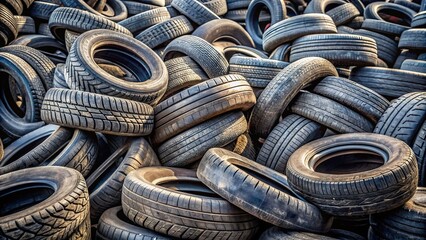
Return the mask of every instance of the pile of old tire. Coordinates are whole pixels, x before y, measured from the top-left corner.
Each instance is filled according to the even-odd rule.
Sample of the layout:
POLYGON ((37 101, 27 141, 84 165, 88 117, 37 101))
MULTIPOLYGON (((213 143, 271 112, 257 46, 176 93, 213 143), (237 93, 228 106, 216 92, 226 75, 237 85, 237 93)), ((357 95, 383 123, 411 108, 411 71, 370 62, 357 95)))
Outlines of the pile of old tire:
POLYGON ((172 0, 60 0, 25 2, 18 0, 0 0, 0 175, 0 239, 319 239, 424 239, 426 205, 422 186, 426 185, 426 30, 425 19, 426 1, 305 0, 172 0), (23 5, 21 13, 14 8, 23 5))

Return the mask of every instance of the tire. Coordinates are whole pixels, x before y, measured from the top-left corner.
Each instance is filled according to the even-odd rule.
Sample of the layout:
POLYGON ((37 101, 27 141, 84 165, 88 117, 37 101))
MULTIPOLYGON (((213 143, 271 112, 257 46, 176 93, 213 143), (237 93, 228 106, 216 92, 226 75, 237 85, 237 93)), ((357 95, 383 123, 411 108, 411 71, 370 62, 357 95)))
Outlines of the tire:
POLYGON ((351 3, 346 3, 344 4, 336 7, 326 12, 326 14, 330 16, 337 27, 338 26, 343 25, 349 22, 361 14, 355 5, 351 3))
POLYGON ((170 238, 147 229, 140 227, 136 225, 127 218, 124 214, 121 206, 118 207, 110 208, 103 213, 97 225, 96 239, 105 240, 122 240, 122 236, 127 236, 128 239, 140 240, 151 239, 166 240, 170 240, 170 238))
POLYGON ((23 2, 19 0, 1 0, 0 3, 1 4, 8 8, 13 14, 14 15, 21 15, 23 13, 24 5, 23 7, 23 2))
POLYGON ((289 43, 296 39, 308 35, 315 34, 338 33, 335 25, 330 17, 324 14, 303 14, 305 15, 296 16, 279 22, 273 25, 264 32, 263 37, 263 49, 268 52, 272 51, 281 45, 287 43, 289 43))
POLYGON ((55 239, 68 239, 68 236, 83 223, 89 213, 89 208, 87 188, 82 175, 76 171, 72 169, 60 167, 39 167, 37 168, 27 169, 0 176, 1 182, 5 184, 0 187, 3 194, 1 201, 3 205, 0 221, 0 237, 5 238, 18 238, 21 236, 32 236, 39 231, 43 231, 43 236, 55 239), (25 211, 21 210, 22 206, 26 206, 25 211), (31 197, 33 193, 38 197, 35 198, 31 197), (58 225, 51 225, 53 221, 58 225))
POLYGON ((392 16, 394 14, 396 14, 403 15, 402 19, 405 23, 406 25, 410 26, 411 21, 416 12, 408 8, 394 3, 384 2, 377 2, 369 4, 368 4, 364 12, 364 16, 366 19, 387 20, 381 16, 384 14, 392 16), (379 13, 383 13, 382 15, 379 13))
POLYGON ((58 64, 55 69, 53 81, 53 88, 60 88, 69 89, 69 87, 66 82, 65 80, 64 73, 64 64, 58 64))
POLYGON ((412 28, 425 28, 426 26, 426 11, 422 11, 424 12, 420 12, 415 15, 412 20, 411 25, 412 28))
POLYGON ((332 229, 325 235, 321 235, 313 233, 307 232, 298 232, 285 230, 277 227, 272 227, 263 232, 259 239, 260 240, 293 240, 297 239, 310 240, 335 240, 339 239, 352 240, 365 240, 365 238, 355 233, 343 230, 337 229, 332 229))
POLYGON ((426 184, 426 178, 425 180, 426 174, 426 121, 425 121, 418 132, 417 136, 416 137, 412 146, 412 148, 416 156, 416 158, 418 163, 419 173, 419 186, 425 186, 426 184))
POLYGON ((61 63, 65 63, 68 53, 66 47, 55 39, 49 36, 36 34, 34 35, 24 35, 16 39, 9 44, 12 45, 22 45, 34 48, 38 50, 45 55, 55 64, 61 63))
POLYGON ((395 62, 393 66, 394 69, 400 69, 402 65, 403 62, 407 60, 412 59, 412 60, 417 59, 421 60, 421 54, 419 54, 415 52, 407 50, 402 50, 399 55, 395 61, 395 62))
POLYGON ((279 46, 270 54, 269 59, 275 60, 288 62, 289 60, 289 56, 291 48, 291 44, 284 44, 279 46))
POLYGON ((290 57, 290 63, 307 57, 321 57, 326 59, 333 63, 336 66, 375 66, 377 63, 377 46, 373 38, 345 34, 319 34, 315 35, 310 35, 297 39, 292 45, 290 57))
POLYGON ((243 133, 245 134, 240 135, 236 140, 229 144, 223 147, 223 148, 238 154, 251 160, 255 160, 257 155, 255 147, 253 143, 249 134, 247 133, 243 133))
POLYGON ((304 14, 311 13, 321 13, 325 14, 328 11, 336 7, 347 3, 347 1, 341 0, 311 0, 305 9, 304 12, 304 14))
POLYGON ((420 239, 425 236, 426 232, 423 226, 426 221, 426 209, 423 203, 426 193, 426 189, 420 186, 413 197, 401 207, 391 211, 382 214, 372 215, 370 219, 372 231, 377 234, 377 237, 381 239, 420 239))
POLYGON ((242 112, 231 112, 209 120, 189 129, 170 139, 159 146, 157 152, 162 166, 175 167, 183 167, 191 164, 201 159, 206 152, 211 148, 224 146, 235 140, 240 135, 247 131, 247 122, 242 112))
POLYGON ((413 152, 408 145, 399 140, 383 135, 364 133, 337 135, 317 140, 307 144, 297 150, 291 157, 287 165, 287 175, 290 186, 299 194, 326 213, 336 216, 365 216, 391 210, 402 205, 412 197, 416 191, 418 176, 417 163, 413 152), (348 159, 348 155, 354 156, 348 159), (363 163, 368 165, 360 165, 363 163))
POLYGON ((280 227, 293 229, 308 230, 314 232, 326 232, 331 225, 331 221, 322 215, 319 209, 309 203, 299 199, 292 194, 292 190, 288 187, 285 175, 281 174, 237 154, 224 149, 216 148, 212 148, 203 157, 197 170, 197 176, 203 183, 219 195, 241 209, 262 220, 280 227))
POLYGON ((350 80, 354 81, 372 90, 389 99, 394 99, 399 97, 407 93, 416 92, 426 91, 426 76, 425 74, 408 71, 401 70, 397 69, 393 69, 374 67, 365 67, 363 68, 356 68, 351 71, 350 80))
POLYGON ((200 0, 203 4, 205 6, 217 15, 220 16, 222 16, 226 14, 228 10, 227 7, 227 1, 225 0, 200 0))
POLYGON ((406 7, 416 12, 419 12, 420 8, 420 4, 415 3, 410 1, 404 0, 395 0, 394 3, 395 3, 402 6, 406 7))
POLYGON ((406 49, 423 52, 426 51, 426 47, 424 43, 426 42, 426 29, 409 29, 411 30, 404 31, 401 36, 399 42, 398 47, 401 49, 406 49))
POLYGON ((403 62, 401 66, 401 70, 412 71, 412 72, 425 73, 426 75, 426 61, 408 59, 403 62))
POLYGON ((206 74, 211 78, 222 76, 227 74, 229 65, 226 59, 223 54, 219 52, 209 43, 203 39, 195 36, 182 36, 170 42, 167 46, 164 53, 163 58, 164 61, 171 59, 175 51, 176 52, 181 53, 188 56, 201 66, 206 74), (201 51, 204 54, 200 54, 201 51))
POLYGON ((195 62, 188 56, 181 57, 175 58, 165 61, 165 64, 167 68, 169 76, 169 80, 166 92, 163 97, 163 100, 177 93, 185 88, 190 87, 208 79, 206 74, 199 65, 195 62))
POLYGON ((34 18, 38 20, 47 21, 49 21, 50 16, 51 16, 54 11, 55 10, 60 7, 60 5, 53 3, 52 3, 41 1, 37 0, 39 1, 34 1, 31 5, 29 9, 29 15, 34 18))
POLYGON ((71 235, 68 239, 71 240, 91 240, 91 225, 90 218, 88 215, 85 220, 83 222, 71 235))
POLYGON ((160 7, 152 10, 140 13, 119 22, 118 24, 129 30, 134 36, 138 35, 139 33, 148 28, 155 25, 156 24, 163 22, 170 19, 171 17, 169 12, 166 7, 160 7))
POLYGON ((161 46, 178 37, 191 33, 193 29, 191 22, 184 16, 178 16, 150 27, 138 34, 135 38, 145 44, 151 48, 155 48, 161 46))
POLYGON ((107 0, 106 3, 106 7, 111 9, 111 14, 106 14, 106 13, 102 11, 98 12, 97 10, 93 8, 89 5, 83 0, 61 0, 62 3, 64 7, 68 7, 73 8, 84 10, 94 14, 100 15, 107 19, 112 21, 117 22, 121 21, 127 18, 128 14, 127 9, 123 2, 119 0, 107 0))
POLYGON ((391 37, 398 37, 405 31, 411 29, 407 26, 404 26, 388 22, 381 20, 369 19, 365 19, 363 23, 362 24, 362 29, 370 30, 371 31, 390 36, 391 37))
POLYGON ((244 111, 249 109, 255 104, 256 100, 253 91, 247 82, 242 76, 236 75, 227 75, 220 77, 211 79, 193 86, 178 93, 158 104, 155 108, 155 131, 152 137, 152 142, 157 145, 188 129, 214 117, 229 111, 240 109, 244 111), (227 94, 222 94, 225 90, 227 94))
POLYGON ((62 7, 55 10, 51 15, 49 19, 49 27, 53 35, 60 41, 65 42, 65 30, 72 31, 78 33, 82 33, 90 30, 97 29, 106 29, 132 36, 131 32, 125 28, 118 24, 112 21, 105 19, 101 16, 87 12, 83 10, 70 8, 66 7, 62 7))
POLYGON ((172 8, 173 7, 188 18, 194 22, 199 25, 203 25, 203 24, 215 19, 220 19, 220 17, 200 2, 196 0, 173 0, 171 4, 172 8))
POLYGON ((232 46, 226 47, 223 51, 223 53, 225 57, 227 60, 228 62, 232 57, 233 56, 238 54, 240 55, 244 55, 250 57, 257 58, 261 58, 268 59, 268 57, 267 53, 254 48, 249 47, 245 46, 238 45, 236 46, 232 46))
POLYGON ((324 134, 326 129, 318 123, 297 115, 292 114, 287 116, 271 131, 260 150, 256 162, 262 165, 272 169, 280 173, 285 173, 287 162, 290 157, 298 148, 311 141, 321 138, 324 134))
POLYGON ((40 121, 40 111, 44 96, 45 96, 45 90, 41 81, 37 74, 30 65, 20 58, 9 53, 0 53, 0 71, 14 76, 14 81, 12 81, 7 78, 2 82, 0 90, 0 128, 8 135, 12 137, 19 137, 29 132, 34 129, 30 124, 40 121), (19 89, 23 99, 25 100, 25 108, 21 109, 14 101, 14 93, 12 93, 13 82, 19 89))
POLYGON ((4 5, 0 3, 0 34, 1 32, 4 38, 3 41, 0 41, 0 46, 4 46, 16 38, 18 34, 17 23, 14 17, 13 18, 13 13, 4 5))
POLYGON ((253 236, 257 229, 258 221, 252 216, 244 212, 218 196, 200 182, 197 178, 195 171, 191 170, 176 168, 156 167, 150 167, 136 170, 130 173, 125 179, 122 196, 123 211, 125 215, 139 225, 157 232, 166 235, 188 239, 204 239, 208 238, 237 239, 249 239, 253 236), (169 179, 162 184, 158 184, 158 179, 169 179), (186 194, 186 190, 194 192, 186 194), (185 205, 179 203, 185 200, 185 205), (145 194, 148 192, 152 194, 145 194))
POLYGON ((126 6, 128 13, 129 16, 133 16, 137 14, 155 9, 159 7, 159 6, 143 3, 135 1, 122 1, 125 6, 126 6))
POLYGON ((14 16, 14 20, 15 19, 17 24, 17 28, 18 34, 22 35, 23 34, 35 34, 36 32, 36 28, 35 23, 33 18, 25 16, 14 16))
POLYGON ((362 27, 362 25, 365 20, 363 16, 359 16, 357 17, 356 17, 351 21, 345 25, 349 27, 350 27, 354 29, 361 29, 362 27))
POLYGON ((286 67, 290 64, 286 62, 260 58, 254 58, 234 55, 230 60, 229 74, 238 74, 246 78, 250 86, 258 88, 265 88, 274 77, 286 67))
POLYGON ((147 4, 155 5, 161 7, 163 7, 169 4, 166 4, 166 0, 134 0, 136 1, 147 4))
POLYGON ((242 27, 237 23, 231 20, 225 19, 217 19, 208 22, 198 27, 192 34, 193 35, 201 38, 212 44, 217 41, 224 40, 232 42, 236 44, 250 47, 254 47, 254 43, 250 36, 243 27, 242 27))
POLYGON ((108 134, 128 136, 140 136, 150 134, 153 128, 153 109, 148 105, 143 103, 86 92, 64 89, 50 89, 47 93, 44 100, 41 113, 43 121, 67 127, 76 128, 89 131, 95 131, 108 134), (68 109, 75 109, 73 112, 68 109))
POLYGON ((87 181, 90 194, 90 215, 92 222, 98 222, 103 212, 109 208, 119 205, 121 201, 121 194, 124 180, 129 173, 137 169, 152 166, 159 166, 160 164, 154 151, 149 144, 144 138, 139 138, 133 140, 130 146, 125 147, 125 151, 121 151, 121 147, 114 153, 90 175, 87 181))
POLYGON ((358 29, 360 30, 355 30, 353 33, 357 35, 368 37, 374 39, 376 42, 378 54, 378 58, 382 60, 387 64, 390 66, 392 66, 396 59, 399 53, 398 46, 396 41, 384 35, 370 31, 362 29, 358 29))
POLYGON ((242 9, 247 8, 248 8, 249 4, 250 4, 251 0, 227 0, 227 4, 228 10, 242 9))
POLYGON ((245 20, 246 25, 246 29, 252 38, 256 46, 262 46, 263 31, 260 29, 259 24, 260 23, 259 19, 261 11, 266 7, 269 12, 271 17, 270 24, 272 26, 277 23, 286 18, 286 6, 284 0, 272 0, 274 1, 266 0, 252 0, 249 6, 247 14, 245 20))
POLYGON ((65 67, 65 78, 71 89, 93 92, 101 94, 133 100, 153 105, 157 103, 166 90, 168 77, 166 67, 159 57, 148 47, 135 39, 123 34, 112 31, 98 29, 82 34, 74 43, 69 54, 65 67), (139 82, 124 81, 109 74, 98 67, 93 57, 94 51, 108 44, 108 51, 97 51, 97 57, 111 60, 116 64, 131 71, 139 82))
POLYGON ((48 27, 48 23, 40 23, 38 26, 37 31, 37 35, 42 35, 50 37, 53 39, 55 38, 50 31, 50 28, 48 27))
POLYGON ((347 107, 359 113, 373 123, 377 123, 379 119, 390 105, 390 103, 383 97, 370 89, 347 79, 338 77, 326 77, 316 85, 312 92, 328 98, 346 106, 347 107))
POLYGON ((360 114, 335 101, 329 99, 312 93, 300 93, 291 107, 292 112, 319 123, 334 131, 341 133, 371 132, 374 130, 374 125, 363 116, 360 114))
POLYGON ((30 47, 25 46, 13 45, 0 48, 0 52, 4 52, 12 54, 22 59, 28 63, 37 73, 39 77, 43 84, 45 91, 53 87, 53 81, 55 68, 55 64, 47 57, 39 51, 30 47))
POLYGON ((249 130, 255 141, 259 141, 259 138, 266 139, 273 127, 290 103, 300 90, 310 83, 328 76, 337 76, 338 74, 334 66, 327 60, 320 58, 306 58, 292 63, 284 69, 267 85, 265 89, 259 97, 256 104, 253 109, 250 117, 249 126, 249 130))
POLYGON ((375 133, 386 135, 396 138, 412 146, 412 145, 426 118, 426 92, 415 92, 413 93, 406 94, 393 101, 391 105, 381 117, 374 130, 375 133))

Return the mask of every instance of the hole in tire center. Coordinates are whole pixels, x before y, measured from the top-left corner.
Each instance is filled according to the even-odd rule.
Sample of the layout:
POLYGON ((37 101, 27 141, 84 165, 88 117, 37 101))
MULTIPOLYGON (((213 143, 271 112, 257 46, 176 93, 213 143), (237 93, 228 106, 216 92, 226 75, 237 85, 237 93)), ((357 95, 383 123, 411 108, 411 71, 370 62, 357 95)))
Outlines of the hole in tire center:
MULTIPOLYGON (((265 6, 263 6, 263 7, 259 9, 254 13, 255 17, 254 21, 257 26, 258 29, 257 30, 262 36, 265 30, 266 31, 271 25, 271 13, 267 7, 265 6)), ((255 26, 254 26, 255 28, 257 27, 255 26)))
POLYGON ((50 197, 55 191, 50 185, 43 183, 28 183, 26 184, 18 185, 18 186, 0 191, 0 201, 1 205, 0 210, 0 217, 10 215, 26 209, 43 201, 50 197))
POLYGON ((23 118, 26 112, 26 95, 22 91, 20 84, 12 76, 5 72, 0 72, 0 79, 8 79, 1 81, 0 89, 1 100, 4 105, 10 114, 16 117, 23 118))
POLYGON ((96 64, 105 71, 109 74, 117 78, 121 79, 125 81, 134 82, 143 82, 151 78, 152 74, 149 68, 143 60, 138 58, 132 53, 124 48, 115 45, 102 48, 96 48, 93 58, 96 64))
POLYGON ((377 154, 373 153, 360 152, 356 153, 348 153, 344 151, 332 154, 332 156, 327 156, 320 158, 314 166, 314 171, 327 174, 347 174, 358 173, 367 171, 372 170, 381 166, 386 162, 382 157, 377 154))
POLYGON ((389 9, 378 10, 378 15, 385 21, 397 24, 409 27, 411 26, 411 18, 407 15, 399 11, 397 11, 389 9))
POLYGON ((160 179, 156 179, 156 181, 160 181, 155 185, 158 185, 169 189, 187 193, 201 196, 218 198, 219 196, 197 179, 192 180, 186 179, 177 179, 173 180, 169 179, 163 181, 160 179))

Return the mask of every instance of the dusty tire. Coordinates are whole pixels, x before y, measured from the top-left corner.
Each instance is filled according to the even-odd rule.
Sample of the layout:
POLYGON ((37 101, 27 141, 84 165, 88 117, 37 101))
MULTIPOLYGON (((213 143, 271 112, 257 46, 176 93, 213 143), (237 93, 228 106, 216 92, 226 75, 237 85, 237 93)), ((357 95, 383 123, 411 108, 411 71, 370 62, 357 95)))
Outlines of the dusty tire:
POLYGON ((151 105, 155 105, 166 91, 168 77, 166 67, 159 57, 148 47, 135 39, 123 34, 111 31, 98 29, 82 34, 74 43, 69 54, 65 67, 65 77, 71 89, 93 92, 143 102, 151 105), (107 56, 115 56, 111 60, 118 65, 127 68, 133 72, 135 77, 139 82, 132 82, 114 77, 102 70, 96 63, 92 55, 94 51, 108 45, 108 50, 98 51, 97 54, 100 58, 102 53, 107 56))
POLYGON ((119 22, 118 24, 126 28, 127 29, 135 36, 144 30, 150 27, 167 20, 171 18, 171 16, 169 12, 166 7, 161 7, 149 11, 143 12, 128 18, 124 20, 119 22))
POLYGON ((67 239, 84 221, 89 214, 88 194, 86 185, 81 174, 74 170, 68 168, 58 167, 41 167, 32 169, 16 171, 16 172, 0 176, 1 182, 5 184, 0 188, 3 193, 2 198, 2 217, 0 217, 0 236, 4 238, 18 238, 25 235, 32 235, 36 232, 43 230, 43 236, 47 236, 56 239, 67 239), (35 198, 31 198, 28 189, 33 189, 32 193, 38 192, 35 198), (25 205, 25 211, 19 208, 25 205), (54 222, 59 225, 50 225, 54 222))
POLYGON ((227 75, 220 77, 211 79, 195 85, 176 94, 163 101, 155 107, 155 131, 152 140, 154 144, 159 144, 184 131, 198 124, 221 114, 237 109, 248 110, 255 104, 256 100, 252 89, 244 78, 238 75, 227 75), (227 95, 223 95, 223 91, 227 91, 227 95))
POLYGON ((116 135, 135 136, 141 136, 151 134, 153 127, 153 108, 146 104, 134 101, 86 92, 64 89, 50 89, 47 93, 44 100, 42 108, 42 120, 48 123, 54 123, 63 126, 82 129, 82 130, 95 131, 116 135), (73 112, 68 109, 75 109, 73 112))
POLYGON ((205 6, 200 1, 194 0, 173 0, 171 4, 171 6, 178 10, 179 12, 187 17, 197 24, 201 25, 212 20, 219 19, 221 18, 215 14, 215 13, 205 6))
POLYGON ((403 62, 400 69, 414 72, 422 73, 426 74, 426 61, 408 59, 403 62))
POLYGON ((336 216, 363 216, 388 211, 401 206, 414 195, 417 186, 418 176, 417 164, 414 154, 408 145, 399 140, 386 136, 367 133, 357 133, 332 136, 314 141, 298 149, 291 157, 287 165, 287 174, 290 185, 295 191, 327 213, 336 216), (347 156, 339 161, 339 156, 347 156), (351 154, 354 158, 346 158, 351 154), (309 168, 308 163, 313 165, 309 168), (346 163, 343 159, 347 159, 346 163))
POLYGON ((262 220, 280 227, 318 232, 326 232, 331 224, 331 220, 322 216, 320 211, 314 206, 294 196, 291 189, 287 185, 287 181, 285 176, 246 158, 242 157, 237 154, 227 150, 218 148, 212 148, 203 157, 197 170, 197 177, 212 190, 238 207, 262 220))
POLYGON ((399 42, 398 47, 401 49, 407 49, 415 51, 425 52, 426 50, 425 41, 426 43, 426 29, 409 29, 411 30, 404 31, 401 36, 399 42))
POLYGON ((131 219, 139 225, 163 234, 173 237, 177 237, 189 239, 200 239, 220 237, 224 239, 248 239, 253 236, 257 229, 258 221, 252 216, 244 212, 218 196, 200 182, 197 177, 195 171, 179 168, 152 167, 139 169, 130 173, 125 179, 122 196, 123 213, 130 219, 131 219), (186 204, 180 204, 180 199, 185 199, 186 204), (196 191, 196 193, 186 193, 185 190, 190 191, 196 191), (157 180, 163 180, 161 183, 157 180), (205 208, 202 206, 210 206, 205 208))

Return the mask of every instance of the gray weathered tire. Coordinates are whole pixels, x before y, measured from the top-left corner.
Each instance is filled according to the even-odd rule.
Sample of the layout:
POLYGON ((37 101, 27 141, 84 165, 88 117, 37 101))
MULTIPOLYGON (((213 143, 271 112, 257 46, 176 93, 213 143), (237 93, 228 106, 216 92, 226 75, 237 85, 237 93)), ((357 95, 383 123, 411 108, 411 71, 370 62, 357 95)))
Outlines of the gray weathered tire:
POLYGON ((202 2, 197 0, 173 0, 171 4, 171 6, 178 10, 181 13, 190 19, 194 22, 199 25, 201 25, 215 19, 220 19, 220 17, 216 15, 213 11, 211 11, 208 7, 204 6, 202 2))
POLYGON ((171 18, 171 16, 169 12, 166 7, 160 7, 152 10, 140 13, 119 22, 118 24, 126 28, 127 29, 135 36, 144 30, 150 27, 167 20, 171 18))
POLYGON ((422 73, 426 74, 426 61, 418 60, 408 59, 404 61, 403 62, 400 69, 414 72, 422 73))

